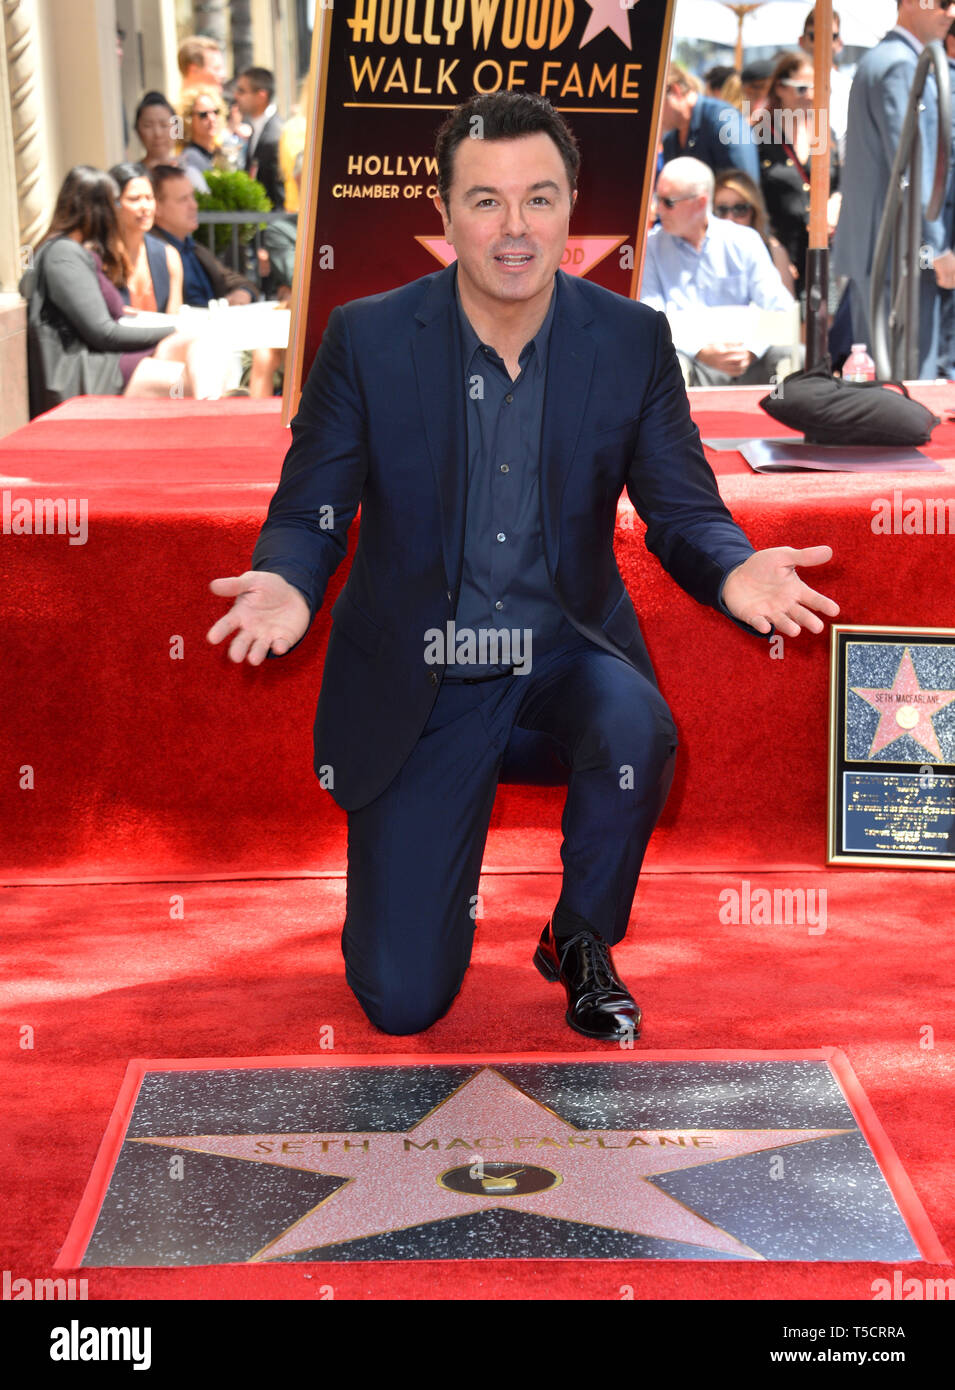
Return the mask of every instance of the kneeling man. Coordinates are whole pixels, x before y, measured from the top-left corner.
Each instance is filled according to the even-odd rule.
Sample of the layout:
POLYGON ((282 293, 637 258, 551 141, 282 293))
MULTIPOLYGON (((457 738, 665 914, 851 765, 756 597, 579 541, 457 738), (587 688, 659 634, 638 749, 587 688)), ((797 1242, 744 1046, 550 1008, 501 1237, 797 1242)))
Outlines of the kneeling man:
POLYGON ((360 503, 361 525, 348 579, 335 605, 315 729, 316 768, 333 767, 333 796, 348 813, 347 907, 342 939, 346 978, 373 1025, 393 1035, 421 1032, 448 1011, 460 987, 471 955, 482 857, 498 779, 516 757, 565 782, 561 892, 533 955, 540 973, 566 990, 566 1023, 590 1039, 636 1036, 641 1012, 613 965, 610 948, 625 936, 644 850, 669 790, 677 739, 613 553, 616 508, 624 486, 648 528, 645 543, 689 594, 757 634, 818 632, 838 607, 803 583, 794 568, 830 559, 828 547, 755 551, 723 505, 691 416, 665 316, 559 269, 576 195, 579 151, 567 123, 543 97, 520 91, 475 96, 449 116, 437 137, 438 211, 457 262, 400 288, 334 308, 304 389, 283 471, 247 573, 211 584, 235 603, 208 633, 237 663, 284 655, 300 641, 321 605, 360 503))

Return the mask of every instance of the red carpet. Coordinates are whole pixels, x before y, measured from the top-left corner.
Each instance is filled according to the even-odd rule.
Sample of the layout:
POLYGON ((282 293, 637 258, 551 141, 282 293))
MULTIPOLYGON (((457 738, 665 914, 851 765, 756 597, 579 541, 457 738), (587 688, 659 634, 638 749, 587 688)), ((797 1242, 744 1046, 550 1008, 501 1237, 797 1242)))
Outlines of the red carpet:
MULTIPOLYGON (((501 788, 485 861, 486 920, 479 925, 473 967, 450 1014, 421 1038, 388 1038, 372 1029, 345 985, 337 941, 344 909, 343 816, 310 774, 310 729, 332 599, 346 576, 343 564, 311 638, 290 660, 238 672, 203 637, 222 607, 206 590, 209 578, 243 571, 286 447, 273 402, 211 407, 85 400, 63 407, 0 443, 0 487, 18 496, 88 499, 89 542, 71 547, 64 536, 3 536, 0 542, 8 699, 3 724, 4 883, 65 879, 71 888, 5 888, 3 1019, 8 1032, 4 1229, 5 1264, 19 1277, 48 1277, 81 1196, 129 1057, 313 1054, 321 1025, 330 1024, 341 1052, 479 1053, 489 1045, 523 1051, 593 1050, 564 1024, 562 996, 530 967, 533 939, 557 897, 559 791, 501 788)), ((828 639, 804 636, 786 644, 784 660, 682 594, 644 551, 638 529, 618 528, 617 553, 683 739, 678 776, 634 908, 634 928, 616 959, 647 1014, 641 1047, 807 1049, 836 1045, 845 1051, 947 1251, 955 1249, 946 1140, 952 1101, 951 942, 952 880, 943 873, 824 870, 828 639), (761 885, 827 889, 828 930, 722 925, 718 894, 775 865, 761 885)), ((628 1265, 517 1263, 443 1266, 290 1266, 90 1272, 90 1298, 313 1298, 323 1278, 344 1298, 611 1298, 627 1283, 637 1299, 870 1298, 886 1266, 628 1265)), ((931 476, 755 478, 734 455, 715 457, 724 497, 756 545, 830 543, 836 552, 822 587, 841 603, 843 622, 951 626, 951 536, 873 536, 870 501, 901 486, 907 495, 955 496, 955 467, 931 476)), ((694 393, 703 437, 740 434, 731 410, 760 393, 694 393)), ((955 458, 955 428, 946 422, 928 452, 955 458)), ((941 415, 955 388, 917 390, 941 415)), ((759 412, 752 432, 781 433, 759 412)), ((905 1272, 926 1277, 946 1271, 915 1264, 905 1272)))
MULTIPOLYGON (((130 1057, 302 1056, 318 1051, 319 1028, 331 1024, 338 1053, 481 1053, 491 1041, 513 1040, 515 1052, 593 1052, 595 1045, 565 1028, 560 987, 547 985, 530 965, 534 934, 557 896, 558 877, 486 876, 486 916, 478 928, 472 968, 450 1013, 423 1036, 392 1038, 373 1030, 345 985, 337 941, 345 901, 343 881, 222 884, 117 885, 4 890, 6 968, 3 1020, 11 1038, 32 1027, 35 1046, 16 1052, 8 1083, 2 1248, 16 1276, 47 1276, 66 1237, 130 1057), (183 918, 170 918, 170 897, 182 891, 183 918)), ((637 894, 633 931, 615 956, 646 1014, 640 1049, 810 1049, 837 1044, 844 1050, 946 1251, 955 1248, 947 1138, 953 1101, 952 1008, 952 953, 941 874, 829 871, 826 933, 810 936, 805 926, 730 926, 719 923, 720 892, 741 885, 738 875, 649 875, 637 894)), ((616 1298, 620 1283, 632 1284, 636 1298, 872 1298, 871 1283, 892 1270, 881 1264, 760 1265, 664 1263, 519 1262, 508 1264, 242 1266, 189 1269, 88 1271, 90 1298, 314 1297, 314 1281, 333 1283, 337 1297, 616 1298)), ((822 875, 759 878, 762 886, 819 887, 822 875)), ((950 1269, 906 1263, 905 1276, 937 1277, 950 1269)))
MULTIPOLYGON (((207 592, 211 578, 244 571, 287 444, 276 402, 178 403, 175 416, 162 404, 96 400, 70 402, 0 443, 0 473, 29 483, 0 483, 14 494, 88 499, 88 543, 72 547, 65 536, 3 536, 0 557, 9 688, 31 694, 13 703, 0 730, 5 766, 34 768, 34 790, 4 789, 12 819, 0 869, 6 881, 318 872, 342 868, 344 817, 311 773, 311 731, 332 602, 346 577, 348 560, 340 566, 312 633, 289 659, 237 671, 204 637, 224 605, 207 592)), ((643 547, 641 529, 619 525, 616 555, 683 740, 673 792, 650 850, 648 869, 815 867, 825 861, 828 638, 804 635, 785 644, 783 659, 680 591, 643 547)), ((894 479, 909 496, 955 496, 955 464, 936 475, 752 475, 737 454, 713 455, 725 500, 756 545, 830 543, 836 553, 823 578, 847 622, 945 626, 951 623, 950 536, 872 535, 870 499, 891 494, 894 479)), ((558 790, 504 787, 498 795, 485 862, 488 867, 557 868, 558 790)), ((694 392, 703 438, 740 433, 725 392, 694 392)), ((928 452, 955 458, 955 425, 943 425, 928 452)), ((955 386, 918 390, 942 414, 955 386)), ((750 409, 753 431, 780 432, 767 416, 750 409)), ((761 392, 736 388, 751 406, 761 392)))

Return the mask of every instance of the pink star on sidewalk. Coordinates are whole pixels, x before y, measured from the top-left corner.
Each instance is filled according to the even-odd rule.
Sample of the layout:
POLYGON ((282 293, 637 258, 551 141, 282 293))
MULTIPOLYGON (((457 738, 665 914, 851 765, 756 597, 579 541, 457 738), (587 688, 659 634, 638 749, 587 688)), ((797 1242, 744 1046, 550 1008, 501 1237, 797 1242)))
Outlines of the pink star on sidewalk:
POLYGON ((683 1243, 747 1259, 762 1259, 760 1254, 648 1181, 653 1176, 846 1133, 839 1129, 581 1131, 490 1067, 484 1067, 408 1130, 306 1134, 165 1136, 134 1141, 282 1166, 346 1179, 342 1186, 303 1215, 252 1258, 267 1260, 494 1208, 513 1208, 529 1214, 683 1243), (538 1190, 507 1193, 504 1184, 528 1172, 538 1190), (490 1170, 490 1191, 482 1178, 490 1170))

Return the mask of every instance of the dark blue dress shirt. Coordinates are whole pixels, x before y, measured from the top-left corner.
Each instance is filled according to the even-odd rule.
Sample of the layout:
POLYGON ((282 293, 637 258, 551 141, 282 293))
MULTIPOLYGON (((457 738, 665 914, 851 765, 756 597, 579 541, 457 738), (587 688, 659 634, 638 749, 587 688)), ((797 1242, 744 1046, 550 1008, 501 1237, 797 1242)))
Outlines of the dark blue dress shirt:
POLYGON ((191 236, 182 240, 155 225, 152 232, 176 248, 181 256, 184 272, 183 303, 191 306, 205 308, 215 296, 214 288, 204 267, 196 254, 194 242, 191 236))
MULTIPOLYGON (((549 340, 558 291, 557 277, 545 321, 519 354, 519 375, 514 381, 496 350, 481 342, 463 310, 456 280, 465 392, 468 442, 467 506, 462 579, 455 619, 455 632, 508 631, 532 634, 530 650, 511 644, 511 662, 480 660, 468 665, 449 665, 447 676, 453 679, 488 675, 536 657, 579 634, 560 609, 545 561, 540 513, 540 451, 549 340)), ((484 655, 494 655, 494 648, 487 648, 484 655)))

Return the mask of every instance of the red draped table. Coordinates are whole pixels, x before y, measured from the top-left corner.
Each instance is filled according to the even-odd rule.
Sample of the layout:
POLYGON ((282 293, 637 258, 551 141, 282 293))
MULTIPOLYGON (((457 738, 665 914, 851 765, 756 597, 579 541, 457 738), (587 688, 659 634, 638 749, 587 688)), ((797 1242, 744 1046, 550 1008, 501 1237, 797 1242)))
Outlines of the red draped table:
MULTIPOLYGON (((204 636, 224 607, 207 589, 211 578, 244 572, 288 443, 278 401, 151 402, 81 397, 0 441, 5 524, 0 552, 4 634, 3 881, 341 873, 345 864, 345 817, 311 771, 311 729, 333 601, 347 575, 356 533, 308 639, 289 658, 255 669, 234 667, 204 636), (11 518, 23 498, 72 500, 77 517, 88 511, 85 544, 61 534, 15 534, 11 518)), ((615 542, 617 558, 682 738, 677 777, 647 862, 652 870, 814 868, 825 861, 829 636, 805 634, 779 645, 756 639, 684 595, 644 548, 642 524, 622 503, 615 542)), ((913 498, 955 499, 955 385, 914 385, 911 392, 944 419, 925 451, 945 465, 940 473, 755 475, 738 453, 707 453, 729 508, 756 546, 831 544, 834 560, 807 578, 839 602, 845 623, 953 627, 953 534, 881 533, 878 515, 913 498)), ((498 792, 484 867, 556 870, 562 790, 505 786, 498 792)), ((759 387, 689 392, 702 438, 791 435, 758 409, 759 387)))

